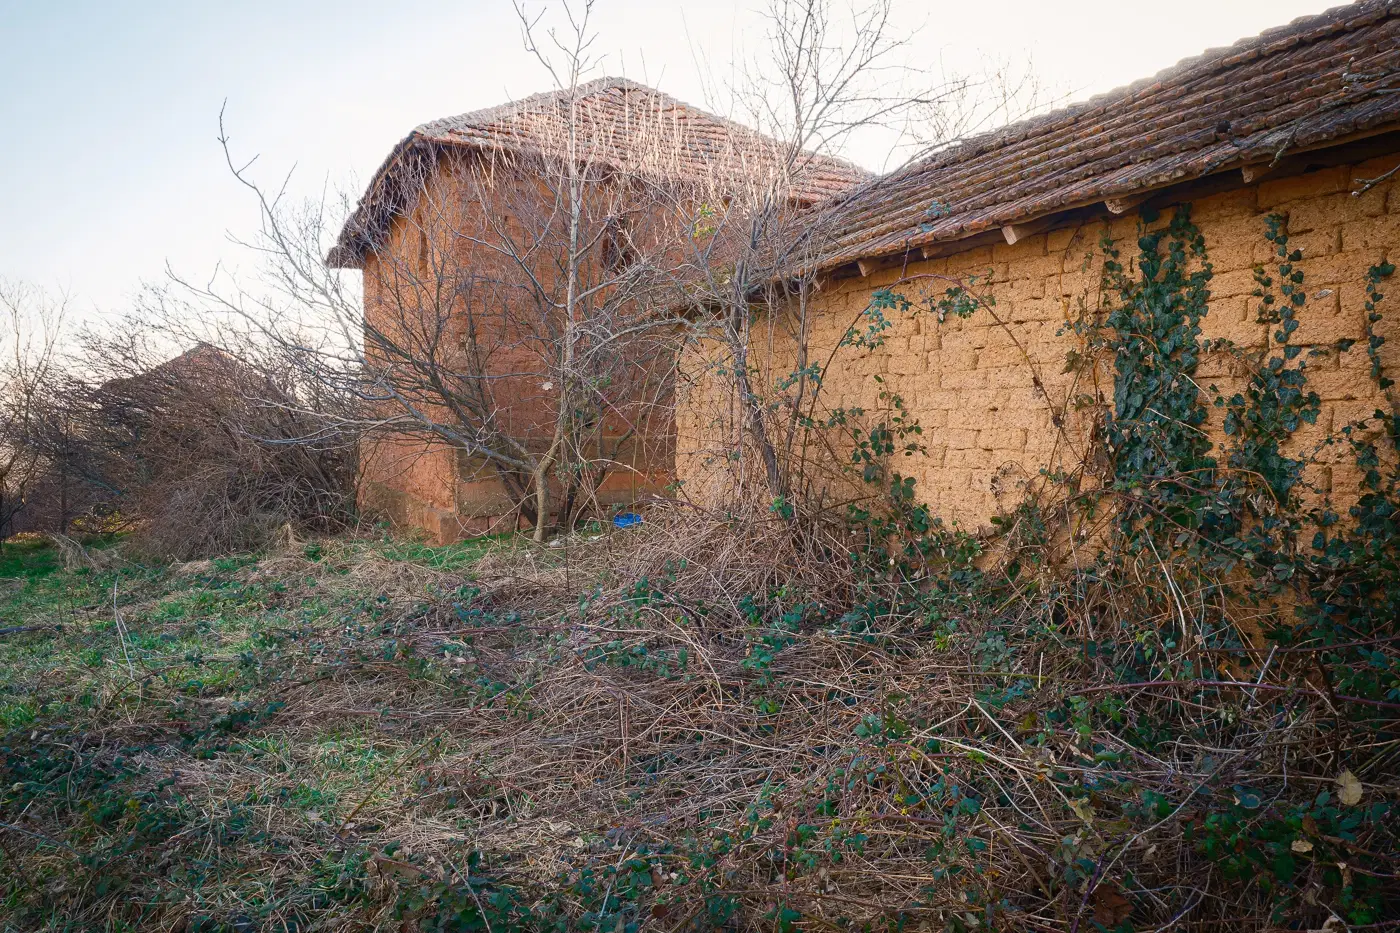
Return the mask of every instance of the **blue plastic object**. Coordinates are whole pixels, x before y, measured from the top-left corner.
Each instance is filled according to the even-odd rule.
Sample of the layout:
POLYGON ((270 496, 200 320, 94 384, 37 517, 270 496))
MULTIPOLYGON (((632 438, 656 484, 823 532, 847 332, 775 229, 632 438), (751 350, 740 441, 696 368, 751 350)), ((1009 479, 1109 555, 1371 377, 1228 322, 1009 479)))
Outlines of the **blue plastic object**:
POLYGON ((617 514, 612 521, 616 528, 626 528, 642 523, 643 519, 639 514, 631 512, 617 514))

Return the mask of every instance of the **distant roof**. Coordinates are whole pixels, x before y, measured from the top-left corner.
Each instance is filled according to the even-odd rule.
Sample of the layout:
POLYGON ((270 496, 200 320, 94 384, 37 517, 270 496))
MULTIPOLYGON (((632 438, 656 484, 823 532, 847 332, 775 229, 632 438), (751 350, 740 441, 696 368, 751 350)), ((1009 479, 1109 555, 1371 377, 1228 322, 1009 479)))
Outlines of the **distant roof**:
POLYGON ((819 269, 963 238, 1060 211, 1143 192, 1225 170, 1273 160, 1279 155, 1400 127, 1400 0, 1367 0, 1312 16, 1184 61, 1150 78, 1047 115, 975 137, 894 172, 860 189, 828 212, 834 238, 822 247, 819 269))
MULTIPOLYGON (((713 179, 777 164, 782 144, 750 128, 695 108, 657 90, 626 79, 605 77, 574 88, 578 145, 587 158, 620 167, 637 166, 658 176, 713 179)), ((379 246, 395 213, 402 210, 414 194, 412 181, 423 160, 443 147, 459 147, 501 153, 564 156, 570 91, 555 91, 420 125, 396 146, 379 169, 343 230, 329 259, 335 267, 359 267, 365 255, 379 246)), ((864 169, 836 158, 810 155, 791 183, 791 198, 810 204, 843 192, 874 177, 864 169)))
POLYGON ((204 341, 198 341, 190 349, 134 375, 114 378, 102 384, 101 388, 110 392, 148 390, 163 383, 168 384, 183 378, 196 378, 202 388, 213 388, 213 377, 225 377, 231 379, 258 378, 258 372, 225 350, 204 341))

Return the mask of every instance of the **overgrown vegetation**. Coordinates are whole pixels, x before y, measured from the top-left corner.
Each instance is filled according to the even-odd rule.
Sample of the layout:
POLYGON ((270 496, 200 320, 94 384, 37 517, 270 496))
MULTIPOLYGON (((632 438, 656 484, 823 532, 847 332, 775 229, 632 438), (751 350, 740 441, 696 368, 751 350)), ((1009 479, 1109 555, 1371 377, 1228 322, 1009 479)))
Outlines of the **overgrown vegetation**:
MULTIPOLYGON (((0 623, 28 628, 4 640, 0 815, 6 921, 12 929, 357 930, 925 929, 1084 930, 1380 928, 1398 915, 1393 775, 1400 704, 1397 419, 1392 406, 1306 450, 1293 435, 1317 413, 1307 362, 1351 346, 1301 350, 1291 341, 1306 294, 1282 221, 1267 227, 1278 261, 1259 270, 1257 303, 1273 337, 1261 352, 1200 339, 1211 275, 1206 245, 1186 212, 1146 221, 1134 250, 1106 242, 1106 305, 1074 324, 1083 344, 1069 363, 1111 372, 1116 393, 1103 410, 1103 449, 1076 471, 1044 474, 1035 495, 984 538, 945 527, 921 504, 901 461, 921 455, 922 430, 891 393, 882 412, 826 412, 803 427, 852 437, 849 478, 872 491, 842 516, 790 499, 730 517, 652 512, 646 525, 557 548, 464 545, 450 552, 397 544, 323 541, 285 553, 156 568, 116 563, 63 571, 44 548, 9 552, 15 587, 0 623), (1362 467, 1362 489, 1346 503, 1311 483, 1309 466, 1340 451, 1362 467), (1225 353, 1241 367, 1236 392, 1198 383, 1198 362, 1225 353), (1207 443, 1217 416, 1227 442, 1207 443)), ((923 303, 890 292, 851 333, 850 353, 870 349, 890 314, 988 314, 969 282, 923 303)), ((1389 264, 1367 276, 1372 378, 1388 390, 1377 330, 1389 264)))
POLYGON ((124 530, 146 555, 164 559, 189 559, 265 547, 284 529, 319 534, 343 531, 355 524, 356 437, 326 428, 326 423, 351 406, 300 383, 284 358, 243 343, 228 351, 201 342, 181 355, 167 359, 169 341, 152 342, 134 322, 131 336, 85 334, 80 353, 51 375, 32 408, 25 430, 11 441, 29 453, 39 467, 27 483, 25 507, 17 519, 20 529, 65 535, 93 530, 124 530))

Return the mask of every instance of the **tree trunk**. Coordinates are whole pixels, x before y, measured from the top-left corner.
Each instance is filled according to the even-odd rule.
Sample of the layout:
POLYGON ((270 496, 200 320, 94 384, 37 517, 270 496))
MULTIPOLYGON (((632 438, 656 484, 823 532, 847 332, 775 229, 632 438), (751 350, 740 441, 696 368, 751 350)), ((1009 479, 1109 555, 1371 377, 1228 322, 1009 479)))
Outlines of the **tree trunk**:
POLYGON ((785 494, 777 455, 766 430, 761 403, 753 391, 747 368, 747 349, 746 336, 739 317, 747 312, 746 308, 736 307, 733 311, 728 332, 731 354, 734 361, 734 376, 748 423, 748 431, 759 450, 763 463, 766 483, 772 498, 776 500, 785 494))
POLYGON ((548 462, 543 460, 536 469, 533 477, 536 519, 533 534, 533 540, 537 543, 543 543, 548 522, 548 462))

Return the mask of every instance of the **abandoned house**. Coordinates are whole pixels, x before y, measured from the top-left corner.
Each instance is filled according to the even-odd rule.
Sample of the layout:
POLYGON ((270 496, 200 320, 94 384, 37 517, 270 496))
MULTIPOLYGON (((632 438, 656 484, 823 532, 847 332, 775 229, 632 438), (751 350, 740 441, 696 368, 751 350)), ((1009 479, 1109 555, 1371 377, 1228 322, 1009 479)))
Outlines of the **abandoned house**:
MULTIPOLYGON (((1078 343, 1071 324, 1100 305, 1106 242, 1131 250, 1144 228, 1163 225, 1183 205, 1203 236, 1213 274, 1202 338, 1227 338, 1240 348, 1265 347, 1271 328, 1257 318, 1256 269, 1275 257, 1264 232, 1270 216, 1284 222, 1308 289, 1292 344, 1328 351, 1309 363, 1310 383, 1322 397, 1321 415, 1291 442, 1314 447, 1324 436, 1391 404, 1372 381, 1364 287, 1366 271, 1400 253, 1400 1, 1372 0, 1334 9, 1188 60, 1156 76, 1091 100, 961 142, 870 182, 843 163, 823 163, 797 194, 834 206, 812 211, 821 249, 789 301, 757 310, 752 330, 753 360, 770 386, 796 365, 790 318, 800 313, 814 355, 834 354, 822 386, 826 406, 877 410, 881 391, 897 392, 924 429, 927 454, 911 467, 919 496, 943 516, 975 529, 1014 506, 1034 477, 1082 458, 1106 387, 1065 362, 1078 343), (851 323, 881 290, 896 288, 912 298, 941 292, 955 282, 995 302, 967 318, 901 317, 880 346, 862 353, 834 353, 851 323)), ((394 149, 343 235, 334 260, 365 270, 366 320, 385 314, 387 264, 430 263, 438 250, 422 214, 427 180, 441 177, 445 151, 490 154, 538 145, 528 102, 423 126, 394 149)), ((731 386, 714 376, 721 343, 702 339, 686 344, 666 416, 631 434, 630 467, 608 478, 617 501, 675 478, 684 495, 701 502, 721 499, 745 464, 731 454, 740 431, 731 386)), ((440 539, 475 529, 474 520, 506 509, 500 482, 471 457, 406 434, 369 457, 367 500, 386 503, 396 519, 440 539)), ((608 157, 625 162, 628 140, 648 137, 637 126, 679 121, 697 131, 732 132, 733 127, 637 85, 605 81, 587 88, 606 115, 608 157)), ((1196 375, 1228 396, 1244 379, 1228 354, 1206 355, 1196 375)), ((502 416, 530 420, 549 408, 536 387, 517 381, 502 416)), ((1357 487, 1350 466, 1313 464, 1313 482, 1343 499, 1357 487)), ((711 171, 714 161, 690 146, 683 171, 711 171)), ((1380 353, 1391 366, 1400 343, 1392 334, 1380 353)), ((475 211, 492 212, 485 200, 468 198, 475 211)))
POLYGON ((694 239, 693 216, 727 199, 733 188, 781 172, 788 202, 800 209, 869 180, 870 174, 841 160, 807 156, 793 172, 779 142, 625 79, 603 78, 572 90, 549 93, 420 126, 395 147, 376 174, 329 258, 332 266, 363 269, 367 359, 380 376, 387 410, 397 414, 362 446, 362 503, 439 542, 502 527, 500 520, 532 522, 531 470, 547 460, 560 410, 590 408, 587 461, 607 467, 573 487, 550 478, 554 512, 583 497, 604 508, 659 490, 674 476, 673 351, 642 339, 609 343, 590 355, 588 321, 610 316, 613 333, 657 301, 657 280, 676 264, 675 244, 694 239), (565 341, 590 397, 561 398, 559 346, 565 341))
MULTIPOLYGON (((1162 227, 1182 204, 1201 232, 1214 273, 1201 339, 1228 338, 1242 348, 1263 348, 1273 329, 1258 321, 1255 267, 1279 261, 1265 235, 1268 216, 1285 217, 1290 248, 1301 249, 1306 298, 1291 343, 1329 351, 1308 361, 1309 384, 1322 398, 1320 418, 1294 435, 1292 444, 1309 452, 1327 435, 1392 404, 1371 379, 1364 288, 1368 268, 1400 256, 1400 2, 1389 0, 1344 6, 1189 59, 1153 77, 1094 99, 963 142, 894 172, 859 191, 831 213, 813 288, 755 323, 752 344, 765 347, 764 363, 774 375, 792 371, 795 355, 781 319, 805 313, 811 358, 824 359, 880 289, 895 289, 913 299, 959 284, 996 303, 967 317, 904 316, 874 351, 838 354, 822 380, 826 406, 878 411, 881 391, 897 392, 922 427, 927 454, 900 465, 934 513, 974 530, 1014 508, 1041 471, 1070 468, 1085 455, 1097 408, 1113 395, 1112 383, 1066 366, 1068 354, 1081 346, 1070 323, 1099 306, 1106 238, 1131 259, 1144 223, 1162 227)), ((696 375, 677 400, 677 473, 689 495, 704 502, 723 494, 741 465, 726 456, 739 426, 725 417, 732 388, 706 376, 706 356, 722 352, 714 343, 689 350, 685 368, 696 375)), ((1337 464, 1322 453, 1310 478, 1342 503, 1357 490, 1357 469, 1337 448, 1337 464)), ((1245 380, 1227 353, 1203 357, 1196 378, 1230 397, 1245 380)), ((1400 364, 1400 337, 1390 313, 1378 325, 1384 364, 1400 364)))

